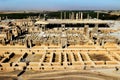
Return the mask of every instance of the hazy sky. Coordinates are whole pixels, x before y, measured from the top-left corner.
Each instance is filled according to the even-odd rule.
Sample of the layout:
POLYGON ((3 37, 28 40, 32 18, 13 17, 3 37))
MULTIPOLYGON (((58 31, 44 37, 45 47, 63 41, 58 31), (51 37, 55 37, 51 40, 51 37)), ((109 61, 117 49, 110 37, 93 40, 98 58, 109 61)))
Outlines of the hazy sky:
POLYGON ((100 10, 98 9, 107 10, 105 9, 109 10, 107 9, 111 10, 115 9, 120 10, 120 0, 0 0, 0 10, 79 10, 83 9, 87 10, 85 9, 90 10, 96 9, 100 10))

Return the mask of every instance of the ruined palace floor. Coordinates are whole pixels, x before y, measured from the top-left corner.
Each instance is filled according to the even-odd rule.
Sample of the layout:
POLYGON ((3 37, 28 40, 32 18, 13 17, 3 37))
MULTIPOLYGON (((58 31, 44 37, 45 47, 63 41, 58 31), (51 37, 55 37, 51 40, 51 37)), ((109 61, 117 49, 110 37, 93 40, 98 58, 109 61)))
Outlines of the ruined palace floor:
POLYGON ((118 75, 120 72, 116 70, 118 68, 119 70, 120 66, 120 47, 115 44, 111 44, 113 45, 96 46, 98 45, 84 45, 70 46, 66 49, 61 49, 57 46, 50 46, 46 49, 47 48, 43 49, 43 47, 39 46, 38 46, 31 48, 25 48, 27 47, 17 45, 13 46, 8 46, 10 45, 4 46, 0 46, 0 55, 2 56, 0 60, 0 78, 2 77, 9 78, 10 76, 13 78, 25 78, 29 80, 35 79, 37 80, 41 79, 41 80, 45 79, 45 80, 49 79, 58 80, 65 79, 63 80, 68 80, 74 78, 76 78, 76 80, 80 79, 84 80, 88 79, 88 80, 92 79, 93 80, 103 80, 107 79, 112 80, 119 78, 120 79, 118 75), (108 74, 109 72, 109 76, 108 74), (32 77, 31 75, 32 73, 32 77))

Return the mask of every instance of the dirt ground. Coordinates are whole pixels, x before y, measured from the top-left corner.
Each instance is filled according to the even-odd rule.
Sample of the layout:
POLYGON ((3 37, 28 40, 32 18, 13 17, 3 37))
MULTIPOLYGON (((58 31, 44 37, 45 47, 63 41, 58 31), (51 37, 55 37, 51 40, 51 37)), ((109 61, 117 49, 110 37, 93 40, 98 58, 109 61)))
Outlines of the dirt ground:
POLYGON ((1 77, 3 76, 0 76, 0 80, 120 80, 120 76, 119 75, 120 71, 116 72, 113 68, 112 70, 86 70, 78 71, 80 70, 75 70, 69 71, 71 70, 66 71, 68 70, 64 71, 48 71, 44 72, 36 71, 27 71, 21 75, 17 77, 12 77, 12 75, 10 76, 9 74, 5 76, 1 77))
POLYGON ((44 73, 40 72, 42 73, 37 72, 33 72, 32 75, 27 73, 29 73, 30 72, 24 73, 24 75, 22 77, 27 80, 120 80, 120 77, 108 75, 104 74, 100 72, 90 71, 54 71, 52 72, 42 72, 44 73))

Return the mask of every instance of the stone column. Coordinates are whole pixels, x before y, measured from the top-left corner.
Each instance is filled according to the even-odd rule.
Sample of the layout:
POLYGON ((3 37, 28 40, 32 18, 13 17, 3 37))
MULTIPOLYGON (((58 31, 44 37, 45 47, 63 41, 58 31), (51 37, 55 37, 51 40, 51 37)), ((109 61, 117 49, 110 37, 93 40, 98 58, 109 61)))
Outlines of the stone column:
POLYGON ((97 19, 99 19, 99 12, 97 12, 97 19))
POLYGON ((83 13, 81 11, 81 20, 83 20, 83 13))
POLYGON ((39 13, 38 19, 42 18, 41 17, 41 15, 39 13))
POLYGON ((61 37, 61 48, 67 48, 67 37, 66 32, 62 32, 61 37))
POLYGON ((7 15, 6 17, 6 21, 8 19, 7 15))
POLYGON ((44 20, 47 21, 47 16, 46 18, 47 14, 44 14, 44 20))
POLYGON ((66 19, 66 12, 64 12, 64 19, 66 19))
POLYGON ((97 23, 96 25, 95 23, 95 32, 98 33, 98 28, 99 28, 97 23))
POLYGON ((2 20, 0 16, 0 22, 2 20))
POLYGON ((78 17, 78 13, 76 13, 76 20, 78 20, 79 16, 78 17))
POLYGON ((61 19, 63 19, 62 15, 62 11, 61 14, 61 19))
POLYGON ((81 19, 81 15, 80 17, 81 13, 79 11, 79 19, 81 19))
POLYGON ((89 30, 88 32, 89 28, 89 25, 85 25, 84 28, 84 33, 88 38, 89 36, 89 30))
POLYGON ((69 19, 71 19, 71 13, 69 13, 69 19))
POLYGON ((87 19, 89 19, 89 14, 87 14, 87 19))
POLYGON ((71 18, 74 19, 74 12, 72 12, 71 18))

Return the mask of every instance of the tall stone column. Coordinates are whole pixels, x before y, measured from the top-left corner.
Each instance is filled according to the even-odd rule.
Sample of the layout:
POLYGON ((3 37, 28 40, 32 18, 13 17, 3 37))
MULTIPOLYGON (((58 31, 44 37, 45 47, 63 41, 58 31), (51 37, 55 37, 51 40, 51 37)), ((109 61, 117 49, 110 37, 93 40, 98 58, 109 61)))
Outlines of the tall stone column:
POLYGON ((0 16, 0 22, 2 20, 0 16))
POLYGON ((81 11, 81 20, 83 20, 83 13, 81 11))
POLYGON ((87 19, 89 19, 89 14, 87 14, 87 19))
POLYGON ((72 12, 71 18, 74 19, 74 12, 72 12))
POLYGON ((81 19, 81 15, 80 17, 81 13, 79 11, 79 19, 81 19))
POLYGON ((41 14, 39 14, 38 19, 42 18, 41 17, 41 14))
POLYGON ((99 12, 97 12, 97 19, 99 19, 99 12))
POLYGON ((71 19, 71 13, 69 13, 69 19, 71 19))
POLYGON ((66 12, 64 12, 64 19, 66 19, 66 12))
POLYGON ((80 14, 76 13, 76 20, 78 20, 79 16, 78 15, 80 14))
POLYGON ((62 11, 60 17, 61 15, 61 19, 63 19, 62 15, 63 17, 62 13, 62 11))

